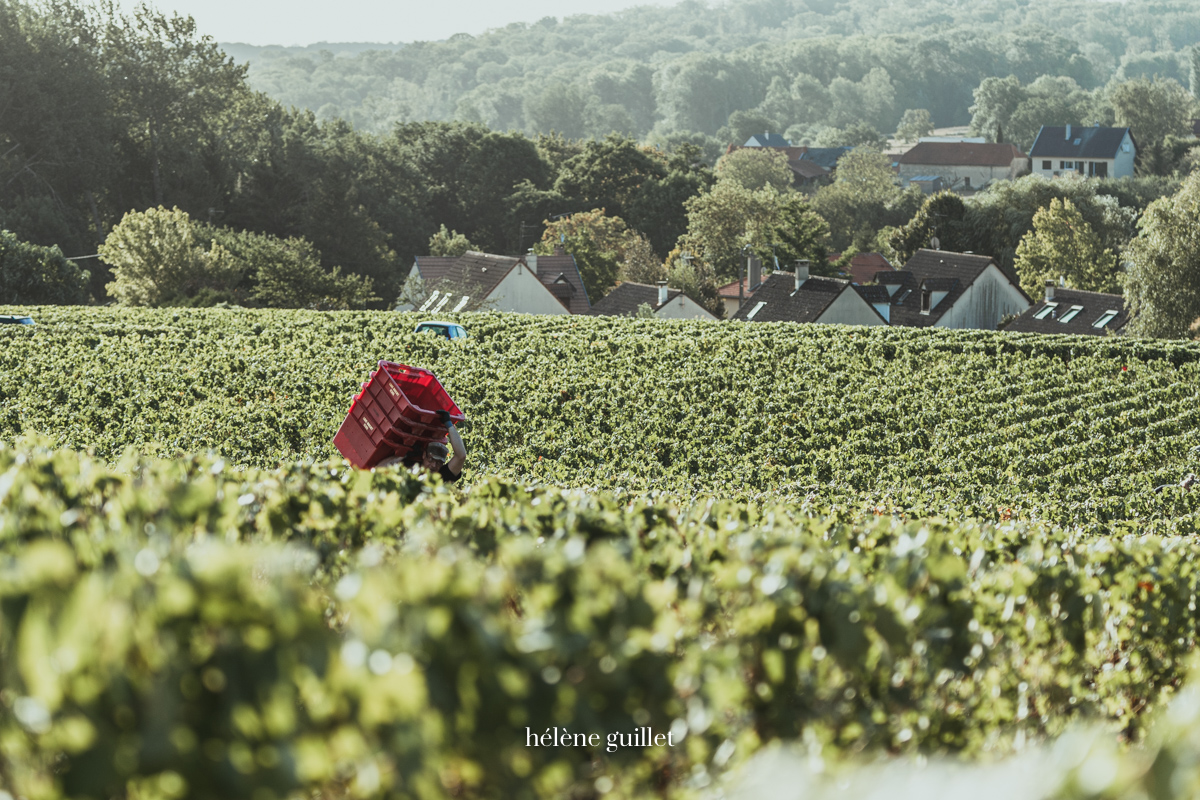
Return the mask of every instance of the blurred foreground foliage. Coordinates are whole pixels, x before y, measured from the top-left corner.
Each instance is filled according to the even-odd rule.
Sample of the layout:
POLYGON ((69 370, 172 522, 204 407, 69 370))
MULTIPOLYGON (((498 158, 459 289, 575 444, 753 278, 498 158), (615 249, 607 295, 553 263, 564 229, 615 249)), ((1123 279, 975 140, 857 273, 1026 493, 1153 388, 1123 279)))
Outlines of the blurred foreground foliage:
POLYGON ((690 796, 769 742, 796 740, 831 757, 858 753, 1001 754, 1065 731, 1074 719, 1097 719, 1128 741, 1141 740, 1148 710, 1184 678, 1194 640, 1200 547, 1185 537, 1094 537, 1039 521, 918 520, 810 499, 807 503, 624 497, 481 477, 464 494, 405 471, 347 471, 339 461, 304 461, 269 470, 237 468, 214 456, 159 460, 129 453, 114 463, 26 438, 0 449, 0 776, 21 797, 269 798, 317 792, 324 797, 493 797, 690 796), (528 747, 528 733, 630 734, 639 726, 674 735, 675 747, 528 747))

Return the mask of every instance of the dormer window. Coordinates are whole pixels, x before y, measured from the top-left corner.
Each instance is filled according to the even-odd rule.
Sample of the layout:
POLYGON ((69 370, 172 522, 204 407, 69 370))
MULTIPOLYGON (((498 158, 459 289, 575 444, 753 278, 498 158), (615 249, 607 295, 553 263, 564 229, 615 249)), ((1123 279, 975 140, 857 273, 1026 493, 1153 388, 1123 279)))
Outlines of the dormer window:
POLYGON ((1068 323, 1084 309, 1081 305, 1072 305, 1059 319, 1059 323, 1068 323))
POLYGON ((1093 323, 1092 328, 1103 328, 1113 320, 1120 313, 1116 310, 1109 309, 1105 311, 1103 315, 1093 323))
POLYGON ((922 289, 921 294, 921 308, 920 313, 926 315, 930 314, 931 302, 931 292, 927 289, 922 289))
POLYGON ((1052 314, 1057 307, 1058 304, 1054 302, 1047 302, 1044 307, 1035 314, 1033 318, 1039 320, 1045 319, 1052 314))

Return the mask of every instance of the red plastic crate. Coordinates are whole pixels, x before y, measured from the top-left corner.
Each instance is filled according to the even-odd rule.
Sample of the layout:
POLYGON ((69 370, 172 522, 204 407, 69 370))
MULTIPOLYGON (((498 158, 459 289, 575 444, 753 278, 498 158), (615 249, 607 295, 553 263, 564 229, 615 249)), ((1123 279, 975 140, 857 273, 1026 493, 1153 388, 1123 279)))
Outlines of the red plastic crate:
POLYGON ((430 371, 383 361, 355 397, 346 418, 334 438, 334 444, 346 459, 358 468, 367 469, 386 459, 397 456, 404 457, 417 445, 433 441, 445 441, 448 430, 441 420, 438 410, 449 412, 451 422, 460 423, 466 418, 430 371))
POLYGON ((439 411, 449 412, 451 423, 462 423, 466 417, 446 392, 432 372, 426 370, 392 362, 382 361, 378 363, 379 370, 373 377, 372 384, 383 374, 382 387, 394 401, 400 413, 411 422, 426 425, 441 424, 439 411))

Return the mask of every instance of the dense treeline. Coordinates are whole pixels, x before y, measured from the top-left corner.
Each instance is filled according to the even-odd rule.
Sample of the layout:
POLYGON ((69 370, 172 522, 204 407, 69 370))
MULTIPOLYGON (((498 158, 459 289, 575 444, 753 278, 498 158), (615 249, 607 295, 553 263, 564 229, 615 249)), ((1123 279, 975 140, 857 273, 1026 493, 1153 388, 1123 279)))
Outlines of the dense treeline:
POLYGON ((638 137, 674 138, 702 134, 721 144, 744 125, 789 132, 794 139, 820 139, 823 130, 865 121, 882 131, 892 131, 906 109, 928 109, 937 125, 967 124, 973 91, 984 78, 1014 75, 1024 84, 1046 75, 1070 77, 1089 91, 1109 81, 1156 75, 1188 84, 1191 77, 1190 46, 1200 40, 1200 11, 1185 2, 1066 2, 1030 4, 1021 0, 996 0, 985 7, 937 0, 899 4, 876 0, 790 0, 776 4, 746 0, 709 6, 692 0, 669 8, 638 7, 613 15, 547 18, 533 24, 514 23, 479 36, 460 34, 440 42, 415 42, 362 53, 362 46, 327 45, 329 49, 226 46, 241 61, 249 61, 251 84, 286 103, 314 110, 320 118, 344 118, 360 129, 385 131, 396 122, 432 119, 478 121, 496 129, 600 137, 614 130, 638 137))
MULTIPOLYGON (((0 127, 0 227, 37 246, 58 245, 67 256, 91 256, 129 211, 177 208, 198 224, 305 241, 329 273, 337 267, 372 281, 375 293, 385 301, 395 298, 413 255, 428 251, 430 237, 444 225, 468 237, 476 246, 496 253, 522 252, 539 240, 542 222, 553 215, 602 208, 620 215, 644 234, 660 254, 668 251, 687 225, 682 202, 712 181, 697 149, 683 145, 668 154, 617 136, 591 143, 492 131, 478 124, 424 122, 401 125, 383 136, 357 131, 341 120, 320 122, 312 112, 286 108, 246 85, 244 68, 236 65, 188 19, 168 17, 143 7, 127 18, 109 4, 93 9, 56 1, 34 6, 6 0, 0 3, 0 71, 9 87, 0 127)), ((106 263, 88 259, 92 297, 102 300, 114 276, 106 263)))

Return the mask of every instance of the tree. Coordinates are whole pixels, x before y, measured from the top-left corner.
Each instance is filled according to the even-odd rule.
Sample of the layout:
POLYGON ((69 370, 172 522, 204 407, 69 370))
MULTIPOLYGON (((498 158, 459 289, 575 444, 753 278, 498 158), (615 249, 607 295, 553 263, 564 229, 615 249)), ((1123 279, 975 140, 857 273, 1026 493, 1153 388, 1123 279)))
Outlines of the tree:
POLYGON ((551 254, 558 245, 574 256, 589 297, 602 298, 615 284, 620 270, 628 255, 644 250, 648 245, 640 234, 629 229, 624 220, 606 214, 605 209, 594 209, 552 221, 547 220, 542 240, 535 248, 537 254, 551 254))
POLYGON ((718 318, 724 316, 724 304, 718 293, 719 288, 715 274, 707 263, 703 259, 689 258, 672 258, 666 277, 669 287, 677 289, 718 318))
POLYGON ((732 280, 738 276, 744 247, 751 247, 762 259, 770 256, 775 227, 779 222, 780 193, 768 188, 752 191, 732 181, 719 181, 709 190, 687 200, 688 229, 680 240, 679 249, 708 264, 719 280, 732 280))
POLYGON ((202 291, 231 291, 240 281, 241 273, 227 250, 215 242, 206 250, 190 217, 178 208, 155 207, 143 212, 129 212, 110 232, 98 251, 102 260, 111 266, 114 281, 106 285, 109 294, 123 304, 137 306, 158 306, 192 297, 202 291))
POLYGON ((816 145, 822 147, 843 147, 862 148, 880 150, 887 146, 887 138, 866 122, 855 122, 844 128, 837 128, 831 127, 823 129, 817 137, 816 145))
POLYGON ((88 288, 89 274, 64 257, 58 247, 43 247, 23 241, 10 231, 0 229, 0 296, 5 304, 29 304, 66 305, 87 303, 89 297, 88 288))
POLYGON ((1114 196, 1100 193, 1100 187, 1112 185, 1132 189, 1124 181, 1052 180, 1036 175, 1029 175, 1014 181, 1000 181, 970 199, 957 242, 961 248, 993 256, 1002 265, 1012 265, 1018 243, 1033 226, 1033 218, 1039 210, 1050 205, 1052 198, 1068 198, 1099 238, 1104 247, 1119 253, 1135 232, 1136 208, 1123 206, 1114 196))
POLYGON ((1117 289, 1117 258, 1111 249, 1106 248, 1069 199, 1053 198, 1048 207, 1039 210, 1033 217, 1033 229, 1021 239, 1017 248, 1014 266, 1020 279, 1022 289, 1031 296, 1036 296, 1046 281, 1064 280, 1068 286, 1085 291, 1110 292, 1117 289))
POLYGON ((933 133, 934 127, 931 115, 927 109, 907 109, 904 113, 896 130, 896 137, 906 142, 910 142, 933 133))
POLYGON ((1198 103, 1176 80, 1162 79, 1156 76, 1152 79, 1138 78, 1111 85, 1106 92, 1106 101, 1114 110, 1116 124, 1130 127, 1140 148, 1147 149, 1161 145, 1169 134, 1183 136, 1190 133, 1190 120, 1197 115, 1198 103))
POLYGON ((855 238, 874 238, 877 232, 887 226, 899 225, 909 220, 925 199, 916 186, 904 191, 897 186, 890 159, 885 155, 865 149, 856 149, 845 155, 838 161, 835 183, 819 188, 812 198, 813 209, 828 222, 831 233, 831 246, 838 251, 847 248, 855 238))
POLYGON ((932 238, 937 237, 940 249, 956 252, 973 249, 964 227, 967 210, 965 203, 959 195, 949 191, 942 191, 927 198, 914 216, 905 224, 891 230, 888 243, 900 262, 907 262, 919 249, 931 247, 932 238))
POLYGON ((237 289, 235 299, 273 308, 305 308, 317 310, 361 309, 380 299, 372 292, 372 279, 353 274, 342 275, 340 266, 327 270, 322 267, 321 255, 311 243, 299 237, 280 238, 251 232, 240 232, 227 228, 195 224, 197 241, 202 246, 223 248, 234 267, 243 278, 237 289))
POLYGON ((767 114, 757 111, 739 110, 734 112, 729 116, 728 124, 717 132, 717 138, 736 145, 744 145, 752 136, 781 131, 782 127, 779 121, 767 114))
POLYGON ((469 250, 478 250, 466 237, 456 231, 448 230, 443 223, 437 233, 430 236, 428 254, 432 256, 461 256, 469 250))
POLYGON ((1128 263, 1125 291, 1131 314, 1129 329, 1134 335, 1169 338, 1182 338, 1188 335, 1189 327, 1200 315, 1200 172, 1187 176, 1178 194, 1152 202, 1138 222, 1139 234, 1131 242, 1125 253, 1128 263))
POLYGON ((716 171, 718 181, 732 181, 752 191, 768 187, 778 191, 784 191, 791 187, 794 176, 784 152, 770 148, 744 147, 727 154, 718 161, 716 171))
POLYGON ((986 77, 973 92, 974 103, 968 110, 972 115, 969 131, 974 136, 988 136, 994 133, 999 126, 1007 127, 1012 115, 1018 107, 1028 96, 1019 79, 1013 74, 1005 78, 993 77, 986 77))

